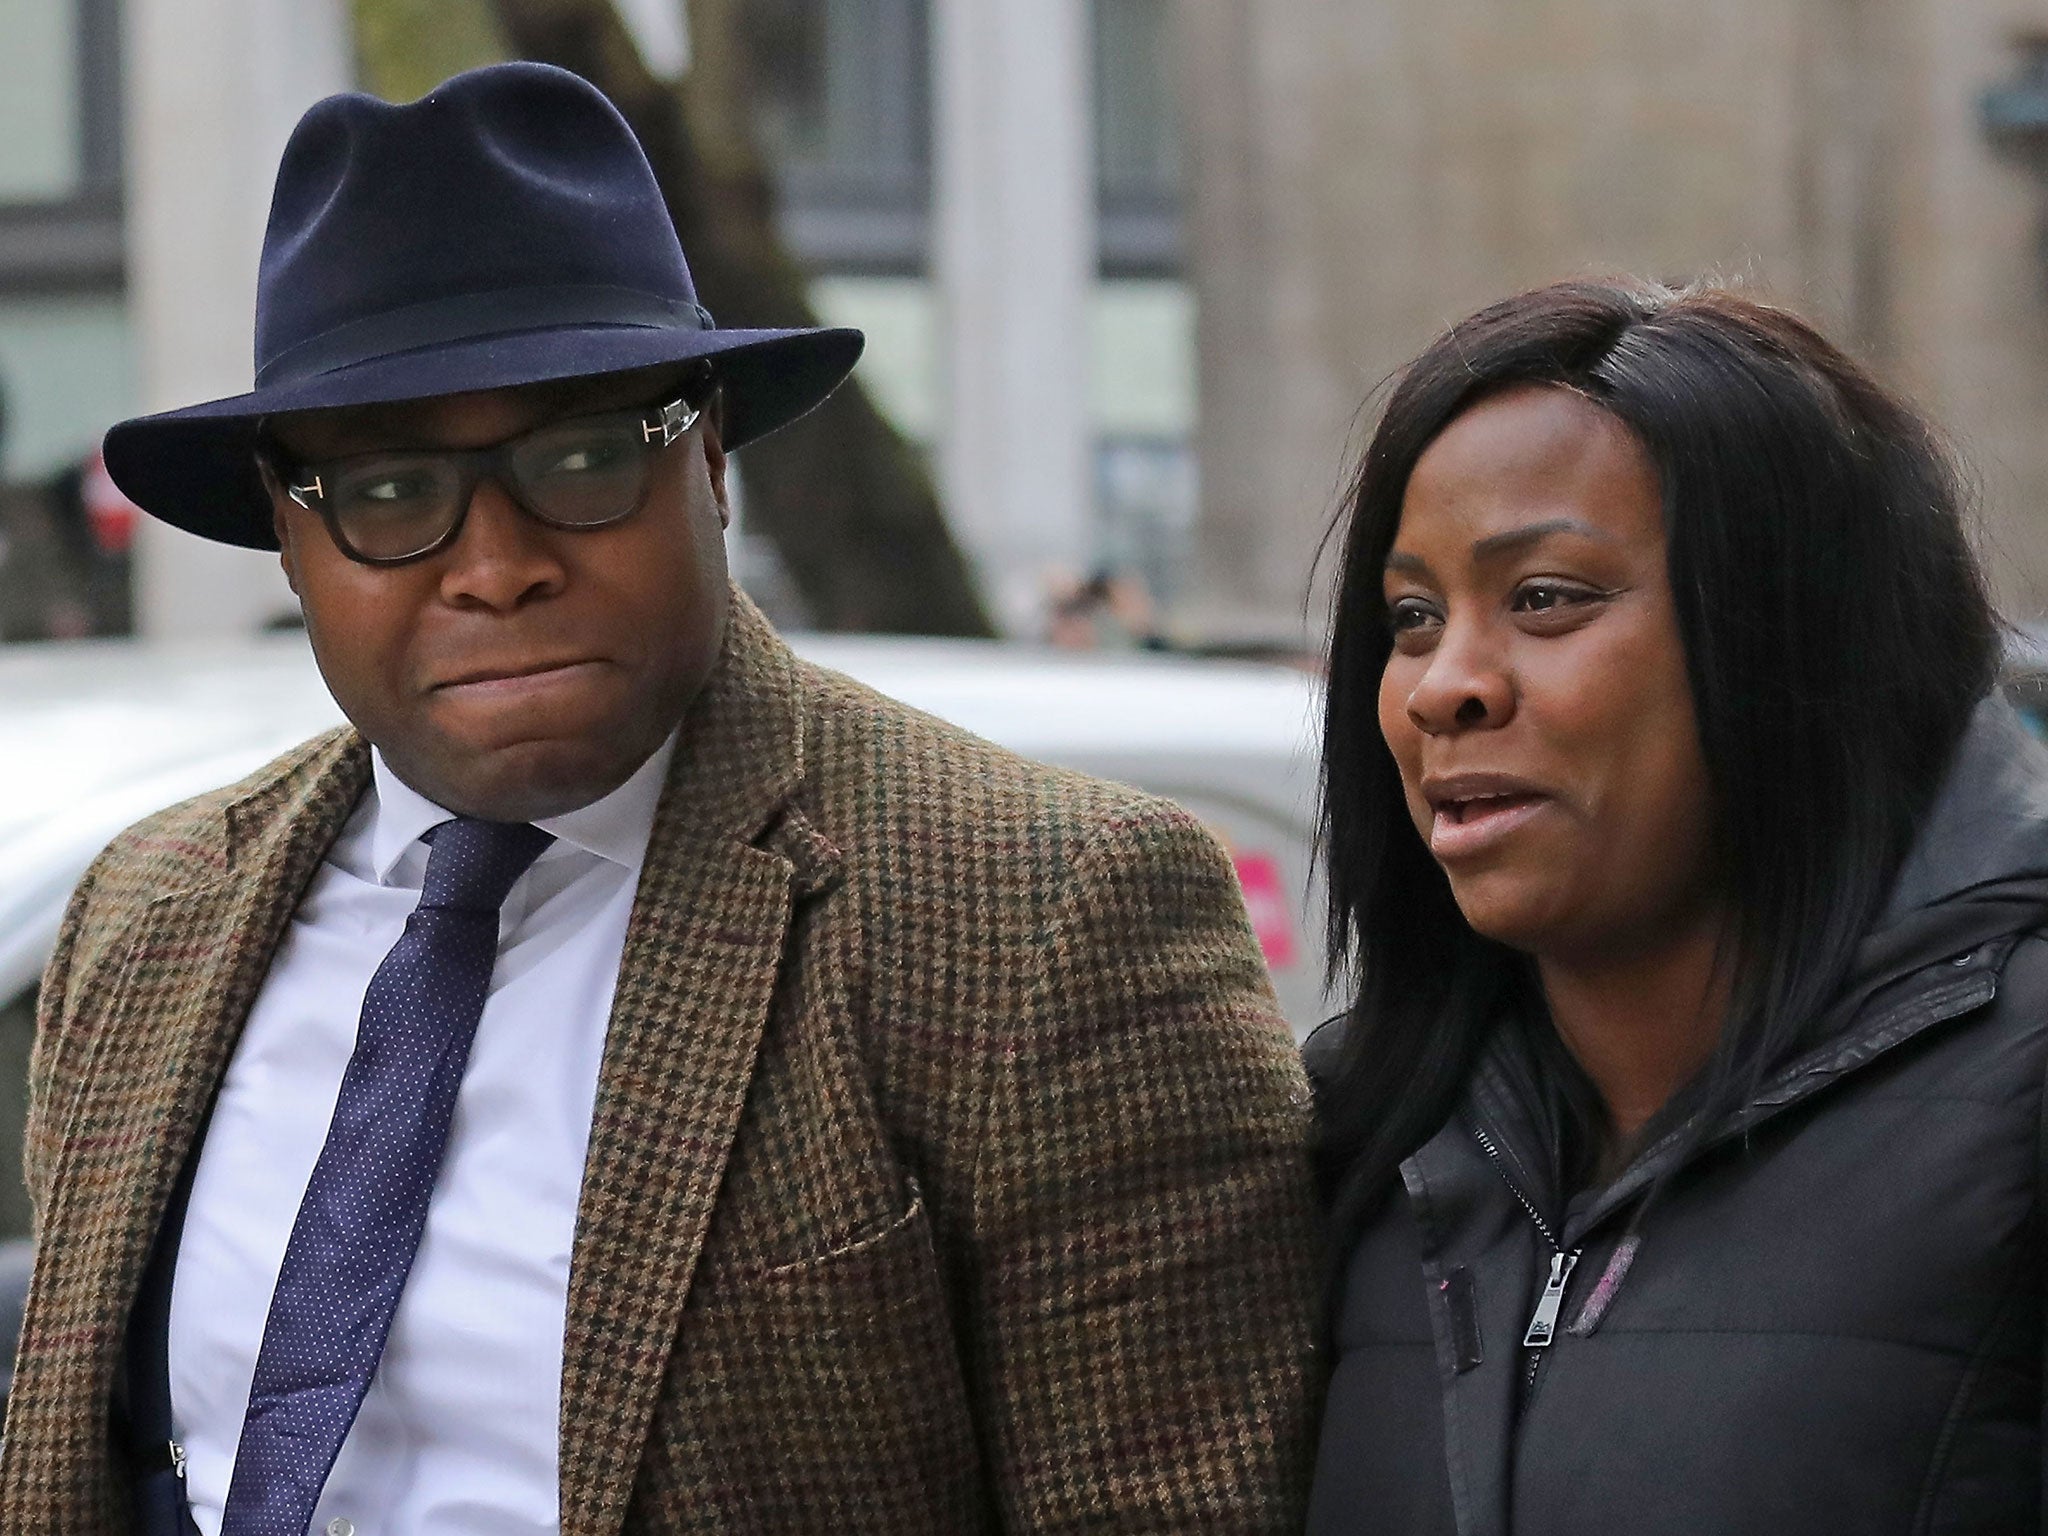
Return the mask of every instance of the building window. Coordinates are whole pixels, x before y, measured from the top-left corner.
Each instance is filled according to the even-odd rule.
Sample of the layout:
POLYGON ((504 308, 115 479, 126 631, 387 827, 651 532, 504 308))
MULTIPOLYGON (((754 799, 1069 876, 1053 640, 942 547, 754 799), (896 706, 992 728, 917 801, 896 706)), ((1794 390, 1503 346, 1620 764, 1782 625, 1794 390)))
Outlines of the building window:
POLYGON ((1094 0, 1095 146, 1101 267, 1106 276, 1163 276, 1178 272, 1182 265, 1180 140, 1172 50, 1172 0, 1094 0))
MULTIPOLYGON (((798 258, 817 271, 913 275, 926 267, 931 178, 930 0, 749 0, 740 13, 755 77, 756 131, 776 178, 782 231, 798 258)), ((1106 276, 1166 276, 1181 269, 1181 171, 1171 44, 1172 0, 1092 0, 1095 149, 1101 269, 1106 276)))
MULTIPOLYGON (((915 442, 929 445, 943 429, 939 315, 926 280, 932 187, 931 0, 748 0, 740 12, 753 73, 757 137, 776 184, 780 229, 794 256, 815 274, 812 295, 824 320, 861 327, 870 338, 861 373, 892 421, 915 442)), ((1182 169, 1172 41, 1173 0, 1089 0, 1099 275, 1089 313, 1089 409, 1095 452, 1093 565, 1099 572, 1138 578, 1156 600, 1171 600, 1180 586, 1195 515, 1193 296, 1182 279, 1182 169)))
POLYGON ((120 204, 120 110, 119 14, 117 0, 0 0, 0 193, 0 293, 59 293, 119 289, 123 279, 120 204))
POLYGON ((817 271, 914 274, 925 266, 928 223, 931 101, 926 0, 749 0, 741 14, 756 80, 756 129, 776 178, 783 234, 798 258, 817 271))

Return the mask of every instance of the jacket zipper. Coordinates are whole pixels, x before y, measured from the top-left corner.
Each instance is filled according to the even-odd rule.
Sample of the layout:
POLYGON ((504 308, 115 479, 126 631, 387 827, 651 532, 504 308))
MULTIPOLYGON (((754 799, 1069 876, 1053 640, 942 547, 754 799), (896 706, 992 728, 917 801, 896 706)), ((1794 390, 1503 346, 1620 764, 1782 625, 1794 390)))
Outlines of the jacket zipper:
POLYGON ((1551 1250, 1549 1272, 1522 1339, 1526 1355, 1524 1394, 1533 1389, 1545 1350, 1553 1343, 1569 1280, 1583 1249, 1565 1250, 1548 1222, 1512 1177, 1496 1144, 1483 1128, 1473 1126, 1473 1135, 1515 1200, 1523 1208, 1551 1250))

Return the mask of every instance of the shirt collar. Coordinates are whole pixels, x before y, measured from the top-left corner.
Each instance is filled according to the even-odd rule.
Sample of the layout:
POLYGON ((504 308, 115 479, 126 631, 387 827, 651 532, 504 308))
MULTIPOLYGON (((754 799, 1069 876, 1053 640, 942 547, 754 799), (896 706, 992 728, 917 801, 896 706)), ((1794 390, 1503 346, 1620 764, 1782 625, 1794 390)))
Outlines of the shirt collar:
MULTIPOLYGON (((534 823, 558 840, 548 853, 564 846, 580 849, 634 872, 641 867, 678 735, 673 732, 660 748, 617 789, 587 806, 534 823)), ((380 750, 373 747, 369 850, 372 873, 379 884, 389 884, 400 862, 427 831, 455 815, 406 784, 390 769, 380 750)))

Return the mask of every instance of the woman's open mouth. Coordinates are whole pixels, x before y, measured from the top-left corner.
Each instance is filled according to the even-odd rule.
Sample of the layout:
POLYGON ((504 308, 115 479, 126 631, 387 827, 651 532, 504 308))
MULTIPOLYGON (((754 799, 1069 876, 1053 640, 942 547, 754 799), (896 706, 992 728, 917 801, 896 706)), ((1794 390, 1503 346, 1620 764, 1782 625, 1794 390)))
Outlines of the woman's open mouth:
POLYGON ((1541 812, 1548 803, 1547 797, 1529 792, 1508 792, 1439 799, 1432 804, 1434 813, 1429 843, 1432 854, 1442 862, 1469 857, 1489 850, 1541 812))

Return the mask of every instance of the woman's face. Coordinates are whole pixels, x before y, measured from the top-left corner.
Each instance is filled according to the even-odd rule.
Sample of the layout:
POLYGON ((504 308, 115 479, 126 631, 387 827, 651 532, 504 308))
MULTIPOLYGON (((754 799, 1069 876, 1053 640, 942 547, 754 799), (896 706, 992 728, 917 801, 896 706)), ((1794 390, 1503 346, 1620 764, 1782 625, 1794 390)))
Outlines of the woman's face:
POLYGON ((1415 465, 1383 581, 1395 644, 1380 685, 1379 724, 1398 766, 1410 813, 1475 931, 1547 960, 1620 958, 1694 935, 1715 916, 1709 787, 1668 579, 1658 474, 1629 429, 1579 395, 1560 388, 1524 386, 1490 397, 1453 420, 1415 465))

